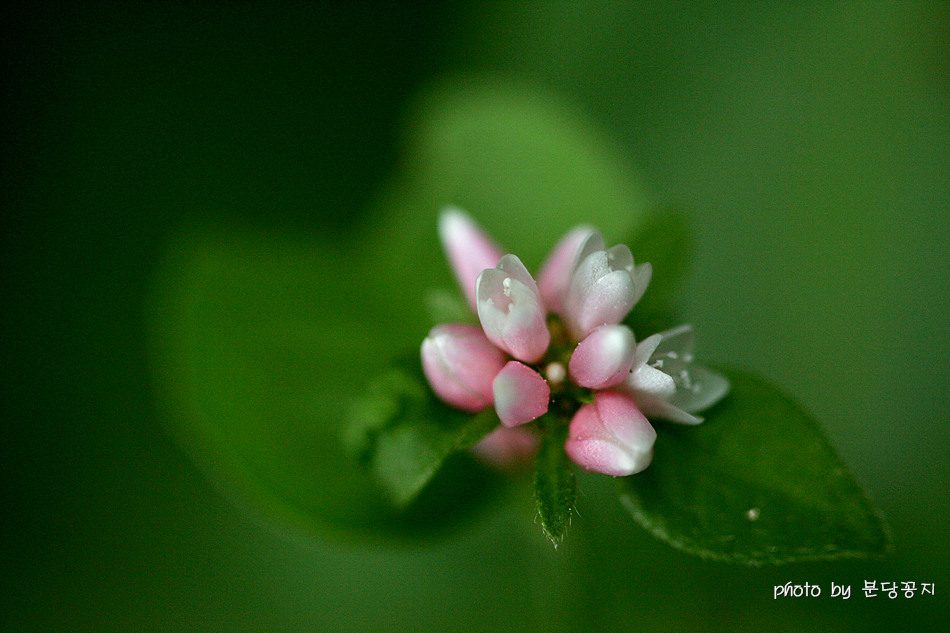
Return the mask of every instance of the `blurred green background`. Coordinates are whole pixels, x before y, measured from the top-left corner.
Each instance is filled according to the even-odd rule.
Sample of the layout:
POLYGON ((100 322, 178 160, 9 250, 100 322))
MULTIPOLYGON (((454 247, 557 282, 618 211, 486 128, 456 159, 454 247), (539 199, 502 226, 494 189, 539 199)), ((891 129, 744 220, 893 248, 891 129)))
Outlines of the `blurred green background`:
MULTIPOLYGON (((200 3, 44 5, 2 10, 3 98, 4 490, 2 629, 13 631, 215 631, 858 630, 929 629, 950 616, 950 457, 950 11, 945 3, 606 3, 472 3, 390 6, 275 3, 213 7, 200 3), (751 570, 701 562, 674 551, 634 528, 598 482, 582 478, 581 518, 555 553, 534 524, 526 482, 463 530, 413 547, 286 537, 255 513, 228 502, 168 433, 154 388, 146 305, 158 265, 182 226, 200 220, 208 227, 358 241, 380 193, 399 164, 405 115, 421 91, 455 74, 504 79, 568 108, 613 141, 636 172, 650 202, 686 208, 695 230, 695 253, 681 298, 685 318, 697 326, 702 358, 757 369, 795 395, 823 424, 831 440, 891 523, 895 553, 885 560, 751 570), (863 580, 935 582, 936 596, 864 598, 863 580), (774 584, 821 582, 822 598, 773 600, 774 584), (828 597, 831 581, 853 587, 848 602, 828 597)), ((496 219, 486 222, 501 241, 515 247, 521 226, 506 227, 496 219)))

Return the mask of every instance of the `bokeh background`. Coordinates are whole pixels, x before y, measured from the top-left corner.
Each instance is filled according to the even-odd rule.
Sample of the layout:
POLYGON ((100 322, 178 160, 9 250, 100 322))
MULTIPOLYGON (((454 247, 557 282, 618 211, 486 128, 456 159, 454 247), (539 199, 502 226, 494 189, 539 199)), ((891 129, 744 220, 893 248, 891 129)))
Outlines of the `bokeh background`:
MULTIPOLYGON (((194 631, 879 630, 926 630, 950 617, 950 457, 950 11, 945 3, 519 3, 459 2, 405 5, 260 3, 211 6, 204 3, 29 5, 3 9, 3 228, 4 520, 0 628, 11 631, 194 631), (564 105, 617 145, 653 204, 685 208, 694 230, 694 256, 681 297, 684 317, 698 327, 703 358, 757 369, 795 395, 814 415, 890 524, 895 551, 884 561, 807 564, 755 570, 698 561, 656 542, 629 522, 610 497, 585 478, 579 523, 556 553, 533 523, 528 493, 511 493, 464 528, 421 543, 357 543, 287 534, 251 509, 231 502, 168 432, 163 402, 156 395, 148 307, 156 272, 174 238, 190 223, 358 242, 407 142, 404 121, 418 94, 457 74, 513 81, 564 105), (936 583, 936 596, 864 598, 864 580, 936 583), (774 584, 821 582, 821 598, 773 600, 774 584), (829 598, 830 582, 852 585, 850 601, 829 598)), ((522 226, 498 237, 510 245, 522 226)))

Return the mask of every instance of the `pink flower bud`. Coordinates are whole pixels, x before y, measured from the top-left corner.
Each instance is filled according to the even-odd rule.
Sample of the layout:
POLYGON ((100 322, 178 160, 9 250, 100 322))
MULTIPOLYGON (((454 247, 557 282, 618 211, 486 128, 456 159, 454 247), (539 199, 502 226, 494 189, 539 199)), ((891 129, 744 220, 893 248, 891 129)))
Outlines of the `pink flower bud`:
POLYGON ((476 306, 476 293, 475 286, 478 276, 483 270, 494 268, 503 254, 490 238, 462 211, 452 206, 443 211, 439 219, 438 231, 445 251, 455 275, 473 310, 476 306))
POLYGON ((577 346, 570 359, 569 370, 572 380, 580 386, 592 389, 603 389, 621 384, 629 375, 636 353, 636 343, 632 332, 628 327, 621 325, 605 325, 596 329, 577 346))
POLYGON ((510 428, 503 426, 499 426, 473 447, 472 451, 477 458, 488 465, 503 470, 513 470, 526 465, 535 455, 539 446, 539 438, 527 427, 510 428))
POLYGON ((630 396, 616 391, 601 391, 596 393, 594 403, 582 405, 570 423, 568 440, 565 445, 566 452, 573 461, 585 469, 615 476, 627 476, 644 470, 651 462, 656 433, 630 396))
POLYGON ((535 282, 519 259, 513 255, 504 255, 496 267, 482 272, 476 281, 477 312, 485 334, 491 342, 517 359, 529 363, 537 362, 543 357, 550 341, 550 335, 545 318, 545 314, 535 282))
POLYGON ((529 367, 517 361, 509 361, 496 376, 493 383, 493 390, 496 413, 503 424, 509 428, 532 421, 547 412, 550 398, 550 388, 542 376, 529 367))
POLYGON ((550 312, 561 313, 563 302, 580 249, 589 235, 594 232, 592 228, 585 226, 578 226, 565 235, 555 246, 542 266, 538 278, 538 287, 545 306, 550 312))
POLYGON ((599 326, 621 322, 640 298, 648 285, 652 270, 650 263, 636 266, 628 247, 621 244, 605 251, 603 240, 599 233, 592 233, 582 247, 568 287, 564 303, 564 317, 571 335, 577 340, 581 340, 599 326))
POLYGON ((434 327, 422 344, 421 355, 423 369, 431 387, 442 400, 451 405, 470 412, 479 411, 493 403, 492 382, 506 362, 505 355, 488 340, 480 329, 473 325, 451 324, 434 327))

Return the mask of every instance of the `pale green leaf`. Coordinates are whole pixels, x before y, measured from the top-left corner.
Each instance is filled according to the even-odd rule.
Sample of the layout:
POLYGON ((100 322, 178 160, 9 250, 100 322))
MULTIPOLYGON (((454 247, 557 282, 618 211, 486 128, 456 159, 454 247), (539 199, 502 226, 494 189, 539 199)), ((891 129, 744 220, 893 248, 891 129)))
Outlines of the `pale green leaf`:
POLYGON ((388 370, 371 382, 352 408, 346 432, 346 446, 374 476, 392 502, 399 507, 407 506, 429 482, 449 457, 456 452, 469 448, 500 424, 491 406, 478 414, 467 413, 445 405, 431 392, 422 373, 417 354, 411 360, 402 362, 388 370))
POLYGON ((577 223, 596 226, 612 243, 639 230, 647 204, 639 179, 615 143, 559 97, 515 82, 459 80, 440 83, 419 99, 406 130, 408 145, 401 167, 379 198, 371 243, 380 245, 373 254, 379 272, 402 299, 420 303, 428 288, 442 285, 450 278, 435 229, 439 212, 449 204, 465 210, 497 241, 503 252, 516 254, 533 273, 559 238, 577 223))
MULTIPOLYGON (((418 500, 408 512, 395 512, 370 477, 344 450, 340 438, 346 413, 367 382, 391 361, 394 346, 417 346, 422 339, 406 333, 408 316, 379 301, 365 266, 356 258, 348 258, 331 246, 263 232, 205 227, 186 233, 171 246, 157 275, 149 309, 156 386, 169 429, 224 493, 277 528, 308 536, 363 536, 423 534, 459 518, 468 505, 447 502, 462 486, 472 498, 488 487, 485 473, 458 459, 432 490, 449 493, 418 500)), ((421 306, 414 318, 424 325, 425 316, 421 306)))

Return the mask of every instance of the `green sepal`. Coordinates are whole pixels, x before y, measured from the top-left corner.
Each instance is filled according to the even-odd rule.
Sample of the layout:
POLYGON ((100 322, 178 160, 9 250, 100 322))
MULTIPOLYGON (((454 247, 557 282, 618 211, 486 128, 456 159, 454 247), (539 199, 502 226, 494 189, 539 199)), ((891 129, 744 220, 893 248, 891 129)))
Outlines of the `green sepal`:
POLYGON ((541 446, 537 459, 534 484, 537 510, 543 532, 551 540, 556 548, 563 539, 575 512, 576 490, 576 480, 572 465, 565 452, 564 447, 568 431, 566 421, 557 420, 549 413, 538 420, 541 431, 541 446))

